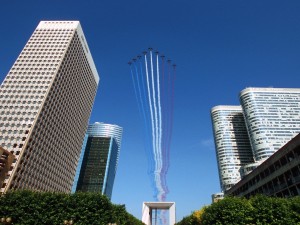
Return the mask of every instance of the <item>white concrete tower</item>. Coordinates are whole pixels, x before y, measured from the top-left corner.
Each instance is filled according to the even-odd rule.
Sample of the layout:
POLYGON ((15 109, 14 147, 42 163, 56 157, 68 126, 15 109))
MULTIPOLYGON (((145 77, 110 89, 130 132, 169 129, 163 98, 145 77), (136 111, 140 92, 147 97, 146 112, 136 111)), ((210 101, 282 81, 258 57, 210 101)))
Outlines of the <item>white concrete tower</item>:
POLYGON ((0 191, 4 192, 10 189, 29 189, 45 191, 70 192, 82 144, 98 85, 99 77, 79 21, 41 21, 32 35, 4 80, 0 87, 0 146, 14 154, 16 158, 7 174, 0 191))

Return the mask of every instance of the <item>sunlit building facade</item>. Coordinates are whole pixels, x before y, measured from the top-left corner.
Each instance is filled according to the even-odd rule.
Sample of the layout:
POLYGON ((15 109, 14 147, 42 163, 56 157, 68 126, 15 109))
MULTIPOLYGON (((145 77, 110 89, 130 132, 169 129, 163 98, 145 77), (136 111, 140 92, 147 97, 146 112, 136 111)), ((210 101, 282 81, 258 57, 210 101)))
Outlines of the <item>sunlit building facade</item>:
POLYGON ((220 182, 222 191, 225 191, 229 189, 241 179, 240 169, 243 166, 254 162, 250 144, 244 119, 243 114, 242 108, 239 106, 217 106, 212 108, 211 113, 213 125, 213 129, 216 149, 220 182))
POLYGON ((82 151, 82 157, 77 169, 77 175, 75 178, 73 188, 74 191, 94 192, 99 192, 111 198, 115 176, 117 168, 119 155, 121 146, 121 142, 123 129, 120 126, 96 122, 96 123, 89 125, 86 136, 82 151))
POLYGON ((79 21, 41 21, 27 43, 2 83, 0 87, 0 146, 14 155, 14 159, 0 189, 2 193, 12 189, 30 189, 42 191, 70 192, 72 185, 82 144, 87 127, 98 85, 99 77, 79 21))
POLYGON ((255 161, 265 160, 300 132, 300 89, 280 88, 245 88, 240 94, 240 101, 242 106, 253 152, 255 161))

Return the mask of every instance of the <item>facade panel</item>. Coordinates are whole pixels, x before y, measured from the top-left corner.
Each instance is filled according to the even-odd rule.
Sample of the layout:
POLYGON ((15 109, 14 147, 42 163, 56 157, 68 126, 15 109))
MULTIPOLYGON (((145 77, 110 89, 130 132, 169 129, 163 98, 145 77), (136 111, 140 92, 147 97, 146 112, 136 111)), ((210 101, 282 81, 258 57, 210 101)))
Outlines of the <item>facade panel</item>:
POLYGON ((104 179, 105 175, 107 162, 112 138, 100 137, 89 137, 87 143, 84 156, 78 183, 77 190, 88 192, 102 192, 102 188, 104 183, 104 179))

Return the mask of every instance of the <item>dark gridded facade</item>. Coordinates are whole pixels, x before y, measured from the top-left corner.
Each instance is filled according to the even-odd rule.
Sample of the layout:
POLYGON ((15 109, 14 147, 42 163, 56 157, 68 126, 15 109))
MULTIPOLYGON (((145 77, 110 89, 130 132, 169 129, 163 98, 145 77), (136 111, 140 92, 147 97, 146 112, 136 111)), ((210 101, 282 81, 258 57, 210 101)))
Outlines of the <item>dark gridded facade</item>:
POLYGON ((114 138, 110 137, 89 137, 86 146, 81 169, 78 182, 76 191, 93 192, 99 192, 104 194, 109 197, 111 196, 115 173, 115 167, 109 165, 116 165, 118 149, 118 146, 114 138))
MULTIPOLYGON (((14 163, 6 181, 2 186, 1 193, 10 189, 30 189, 44 191, 70 192, 82 144, 98 85, 98 75, 91 60, 86 43, 83 43, 84 37, 78 21, 46 21, 40 23, 23 50, 2 85, 0 92, 10 96, 9 101, 1 100, 6 104, 2 105, 1 113, 9 115, 11 123, 1 129, 1 134, 9 133, 13 135, 4 138, 2 146, 16 155, 17 159, 14 163), (7 107, 11 111, 6 112, 7 107)), ((5 121, 0 117, 0 122, 5 121)))

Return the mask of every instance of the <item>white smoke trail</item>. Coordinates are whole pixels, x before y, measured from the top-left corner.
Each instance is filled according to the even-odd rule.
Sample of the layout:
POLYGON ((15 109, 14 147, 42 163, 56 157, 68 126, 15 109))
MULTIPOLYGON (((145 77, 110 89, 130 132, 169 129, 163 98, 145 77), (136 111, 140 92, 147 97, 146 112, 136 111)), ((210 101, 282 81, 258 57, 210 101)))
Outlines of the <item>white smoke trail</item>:
POLYGON ((155 173, 155 178, 157 182, 156 181, 157 187, 157 191, 158 191, 157 195, 157 199, 158 201, 162 201, 163 200, 163 196, 165 192, 163 187, 162 184, 161 177, 160 173, 155 173))
MULTIPOLYGON (((155 146, 156 158, 155 156, 156 163, 159 161, 158 156, 159 151, 158 153, 159 148, 158 143, 158 119, 156 101, 155 91, 154 78, 153 61, 152 56, 152 52, 150 49, 150 54, 151 70, 151 74, 152 80, 151 78, 152 88, 152 92, 153 102, 154 110, 155 128, 155 146)), ((158 164, 156 164, 156 170, 155 172, 160 172, 158 166, 158 164)))
POLYGON ((153 154, 154 152, 154 159, 156 159, 155 145, 155 141, 154 126, 154 122, 152 104, 150 88, 149 83, 149 79, 148 68, 147 57, 145 53, 145 60, 146 72, 147 88, 148 92, 148 96, 150 112, 151 119, 152 133, 152 144, 154 149, 153 154))

